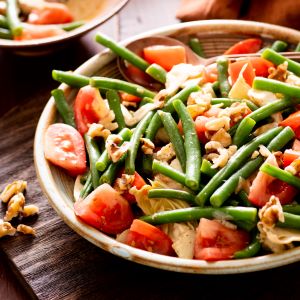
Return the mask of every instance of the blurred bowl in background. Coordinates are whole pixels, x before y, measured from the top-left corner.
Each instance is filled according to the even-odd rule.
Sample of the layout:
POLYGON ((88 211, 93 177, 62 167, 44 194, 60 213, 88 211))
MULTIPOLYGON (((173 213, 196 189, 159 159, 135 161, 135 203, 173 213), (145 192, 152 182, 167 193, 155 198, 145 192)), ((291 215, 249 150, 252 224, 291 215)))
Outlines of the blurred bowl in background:
POLYGON ((0 48, 10 50, 17 54, 22 55, 31 56, 44 55, 62 48, 75 39, 87 33, 106 21, 124 7, 128 0, 68 0, 64 2, 68 7, 74 17, 74 21, 84 21, 85 24, 71 31, 69 31, 64 34, 47 38, 24 41, 19 41, 0 39, 0 48))

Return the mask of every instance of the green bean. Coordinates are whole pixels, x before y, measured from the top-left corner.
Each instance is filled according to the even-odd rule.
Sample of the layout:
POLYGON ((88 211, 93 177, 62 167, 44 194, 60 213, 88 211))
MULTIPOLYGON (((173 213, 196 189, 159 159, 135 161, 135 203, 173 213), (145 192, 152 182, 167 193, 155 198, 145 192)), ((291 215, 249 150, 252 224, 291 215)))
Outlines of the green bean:
MULTIPOLYGON (((290 84, 271 79, 267 79, 262 77, 256 77, 253 82, 253 88, 256 89, 261 90, 270 91, 274 93, 281 93, 288 96, 293 97, 300 98, 300 87, 294 86, 290 84)), ((299 74, 300 76, 300 71, 299 74)))
POLYGON ((268 164, 263 164, 259 170, 265 173, 266 173, 271 176, 281 180, 297 188, 298 189, 300 189, 300 178, 296 176, 295 176, 290 173, 275 166, 268 164))
POLYGON ((238 251, 234 253, 234 258, 236 259, 240 259, 252 257, 256 255, 259 252, 261 248, 261 244, 257 235, 256 233, 255 236, 252 241, 247 247, 242 250, 238 251))
POLYGON ((185 172, 186 166, 186 156, 183 138, 179 132, 178 127, 171 114, 161 111, 158 112, 158 113, 160 117, 168 136, 173 146, 174 150, 182 168, 183 172, 185 172))
POLYGON ((236 132, 233 139, 233 144, 237 145, 239 147, 245 143, 253 129, 256 124, 256 121, 252 119, 253 118, 247 116, 247 117, 243 119, 237 128, 236 132))
POLYGON ((186 185, 185 180, 185 174, 177 170, 176 170, 168 165, 155 159, 154 159, 152 163, 152 168, 153 172, 156 172, 166 176, 181 184, 185 186, 186 185))
POLYGON ((283 127, 279 127, 270 130, 267 132, 255 138, 251 141, 245 145, 244 145, 231 157, 226 166, 219 171, 200 192, 196 197, 196 202, 202 207, 205 203, 219 186, 221 185, 223 181, 229 178, 234 172, 240 168, 251 154, 257 149, 259 145, 263 144, 263 145, 268 143, 277 135, 282 131, 283 127))
POLYGON ((99 77, 95 76, 90 79, 90 85, 97 88, 102 89, 106 89, 104 90, 110 89, 119 91, 123 91, 129 94, 137 96, 142 98, 147 97, 154 98, 155 94, 155 93, 139 85, 125 81, 118 79, 109 78, 103 77, 99 77))
MULTIPOLYGON (((111 161, 108 155, 108 153, 106 149, 102 152, 102 153, 98 160, 97 160, 95 165, 96 165, 97 170, 102 171, 104 171, 107 167, 111 161)), ((131 137, 132 135, 132 131, 130 129, 126 128, 123 128, 118 134, 118 135, 122 140, 121 145, 124 141, 128 141, 131 137)))
POLYGON ((156 214, 141 217, 140 219, 151 224, 157 225, 161 224, 182 222, 186 222, 195 220, 199 220, 201 218, 206 218, 211 219, 218 218, 218 216, 221 216, 229 221, 251 223, 255 223, 257 219, 257 208, 247 207, 224 207, 220 208, 204 207, 205 208, 197 207, 192 207, 188 208, 185 208, 155 213, 156 214))
POLYGON ((294 51, 296 52, 300 52, 300 42, 299 42, 296 47, 294 51))
POLYGON ((73 22, 62 24, 59 25, 61 29, 65 30, 66 31, 71 31, 76 29, 80 27, 86 23, 83 21, 75 21, 73 22))
POLYGON ((288 70, 292 72, 296 75, 299 76, 300 74, 300 63, 299 63, 287 58, 271 49, 268 48, 264 50, 261 56, 266 59, 272 62, 276 65, 278 65, 284 63, 286 60, 288 63, 288 70))
POLYGON ((107 90, 106 96, 110 109, 114 112, 115 118, 116 123, 117 121, 118 127, 118 132, 125 128, 126 126, 123 114, 121 110, 120 102, 120 98, 117 92, 113 90, 109 90, 108 92, 107 90))
POLYGON ((62 90, 58 89, 55 89, 51 91, 51 93, 55 101, 56 106, 64 122, 65 123, 76 128, 76 125, 74 119, 74 114, 72 109, 68 104, 65 98, 64 93, 62 90))
POLYGON ((280 220, 276 225, 280 227, 295 229, 300 229, 300 216, 298 215, 293 214, 285 212, 283 214, 284 218, 284 222, 280 222, 280 220))
POLYGON ((212 84, 212 88, 216 96, 218 97, 220 93, 220 86, 218 81, 216 81, 212 84))
POLYGON ((80 88, 84 86, 89 85, 89 82, 90 78, 86 76, 72 73, 73 72, 68 72, 56 70, 53 70, 52 73, 52 78, 57 81, 68 85, 73 87, 80 88))
POLYGON ((234 136, 236 132, 239 125, 240 125, 241 121, 239 121, 231 127, 228 131, 228 132, 232 138, 234 136))
POLYGON ((181 120, 183 128, 184 136, 184 145, 186 156, 186 177, 185 182, 187 186, 194 190, 199 189, 200 178, 201 156, 200 144, 196 130, 194 122, 188 111, 186 107, 181 100, 178 99, 173 102, 174 107, 178 114, 181 120))
POLYGON ((199 56, 204 58, 205 57, 204 54, 203 48, 201 43, 198 38, 194 37, 195 38, 191 38, 188 43, 190 48, 199 56))
POLYGON ((146 73, 156 80, 162 83, 165 83, 166 81, 166 77, 167 73, 164 68, 163 69, 160 65, 153 63, 145 70, 146 73))
POLYGON ((122 165, 124 162, 127 155, 127 153, 125 153, 120 159, 119 161, 115 163, 111 163, 102 175, 101 174, 100 180, 100 184, 107 183, 111 185, 112 185, 117 176, 119 170, 121 169, 122 165))
POLYGON ((10 30, 4 28, 0 28, 0 38, 3 39, 12 39, 12 36, 10 30))
POLYGON ((126 174, 134 174, 135 170, 135 162, 138 150, 140 144, 140 140, 142 137, 154 114, 153 110, 152 112, 148 112, 144 119, 140 121, 134 131, 132 136, 130 140, 130 147, 128 150, 128 154, 125 161, 125 170, 126 174))
POLYGON ((83 199, 87 197, 89 193, 93 190, 92 175, 90 171, 89 174, 85 183, 81 191, 80 192, 80 197, 83 199))
POLYGON ((290 213, 293 214, 300 215, 300 205, 298 204, 290 204, 288 205, 283 205, 282 207, 284 212, 290 213))
POLYGON ((225 98, 212 98, 211 103, 212 105, 217 104, 223 104, 222 108, 230 107, 232 104, 237 102, 246 103, 247 106, 253 111, 257 110, 258 108, 252 101, 248 100, 233 99, 225 98))
MULTIPOLYGON (((234 174, 225 181, 213 194, 210 199, 210 203, 215 207, 219 207, 227 200, 237 187, 240 178, 248 178, 254 171, 258 169, 263 162, 263 158, 260 156, 248 162, 234 174)), ((294 138, 294 132, 288 127, 286 127, 269 143, 268 148, 271 151, 277 151, 287 144, 290 140, 294 138)))
POLYGON ((7 18, 5 16, 1 15, 0 16, 0 27, 8 29, 9 28, 7 18))
POLYGON ((212 168, 212 165, 208 160, 204 159, 203 158, 200 170, 200 172, 204 174, 210 176, 208 177, 212 177, 218 172, 217 170, 212 168))
POLYGON ((195 196, 192 194, 188 192, 179 190, 171 189, 150 189, 148 193, 148 198, 159 198, 178 199, 183 200, 193 205, 194 203, 195 205, 195 196))
POLYGON ((221 96, 227 98, 230 90, 230 85, 228 81, 228 63, 229 65, 228 59, 224 57, 221 57, 217 59, 218 80, 219 81, 221 96))
POLYGON ((99 185, 99 180, 100 176, 98 171, 96 168, 96 163, 98 159, 100 156, 100 152, 97 144, 95 140, 88 135, 86 133, 84 136, 85 143, 87 150, 89 158, 90 164, 90 168, 92 180, 92 184, 94 189, 96 189, 99 185))
POLYGON ((249 200, 248 198, 248 194, 243 190, 242 190, 237 194, 240 200, 241 200, 241 204, 246 207, 253 207, 253 206, 249 200))
POLYGON ((113 52, 124 59, 128 62, 140 69, 144 71, 149 67, 149 63, 147 62, 139 56, 134 53, 125 47, 118 44, 107 36, 103 34, 98 32, 96 35, 95 40, 100 44, 108 48, 113 52))
POLYGON ((139 104, 139 108, 144 105, 148 103, 152 103, 155 101, 153 99, 148 97, 144 97, 140 102, 139 104))
POLYGON ((13 36, 16 37, 20 36, 22 34, 23 28, 21 22, 19 18, 19 9, 18 5, 17 0, 7 0, 7 10, 6 15, 7 13, 7 19, 9 27, 10 30, 13 36))
POLYGON ((280 40, 275 41, 272 45, 271 48, 271 49, 276 52, 282 52, 286 50, 288 46, 289 45, 285 42, 280 40))

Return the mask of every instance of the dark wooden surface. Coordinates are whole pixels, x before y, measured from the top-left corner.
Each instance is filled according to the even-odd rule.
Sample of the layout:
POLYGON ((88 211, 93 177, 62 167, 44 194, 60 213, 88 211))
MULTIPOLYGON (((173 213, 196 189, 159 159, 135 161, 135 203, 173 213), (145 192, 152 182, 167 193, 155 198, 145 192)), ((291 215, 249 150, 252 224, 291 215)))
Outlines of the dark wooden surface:
MULTIPOLYGON (((94 31, 62 51, 43 58, 32 58, 18 57, 10 53, 0 51, 0 82, 1 86, 0 101, 0 135, 0 188, 14 179, 23 179, 28 181, 27 202, 37 204, 40 208, 40 214, 37 219, 27 221, 37 229, 36 239, 26 236, 8 237, 0 240, 0 299, 10 300, 29 299, 134 299, 191 299, 195 294, 198 299, 213 299, 222 297, 224 299, 299 299, 300 295, 298 291, 299 263, 277 269, 257 273, 225 276, 211 276, 183 274, 158 270, 133 263, 114 256, 94 246, 76 234, 60 220, 43 195, 38 184, 34 169, 32 147, 35 128, 42 109, 49 97, 50 90, 58 85, 51 80, 51 70, 55 68, 66 70, 74 69, 102 48, 93 42, 94 31)), ((177 22, 174 16, 179 0, 132 0, 125 8, 99 29, 119 40, 150 29, 177 22)), ((0 210, 2 214, 5 208, 2 204, 0 210)))

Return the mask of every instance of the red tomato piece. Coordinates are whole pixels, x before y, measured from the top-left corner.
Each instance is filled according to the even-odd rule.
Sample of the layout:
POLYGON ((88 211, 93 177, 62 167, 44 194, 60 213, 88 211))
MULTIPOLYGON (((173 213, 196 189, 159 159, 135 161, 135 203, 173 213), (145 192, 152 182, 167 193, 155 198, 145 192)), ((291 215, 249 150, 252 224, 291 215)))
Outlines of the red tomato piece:
POLYGON ((98 89, 90 86, 85 86, 80 89, 76 97, 74 105, 74 115, 77 128, 80 134, 84 135, 88 130, 88 125, 94 123, 99 123, 99 116, 95 108, 97 102, 101 98, 100 93, 98 89))
POLYGON ((148 61, 150 64, 155 63, 159 65, 165 69, 166 71, 170 71, 174 65, 187 62, 186 61, 186 55, 185 48, 181 46, 169 46, 157 45, 155 46, 150 46, 143 49, 143 55, 146 61, 148 61))
POLYGON ((255 75, 258 76, 264 77, 268 77, 269 73, 268 71, 270 67, 274 67, 274 64, 271 62, 263 58, 259 57, 253 57, 249 59, 255 71, 255 75))
POLYGON ((238 229, 232 229, 225 226, 215 220, 210 220, 203 218, 201 218, 198 226, 196 231, 196 235, 194 249, 194 258, 197 259, 209 261, 214 261, 231 259, 233 257, 234 253, 243 249, 246 247, 250 240, 249 234, 246 231, 238 229))
POLYGON ((296 111, 296 112, 290 115, 285 119, 281 122, 278 124, 281 126, 290 126, 294 132, 296 137, 299 139, 300 139, 300 111, 296 111))
POLYGON ((25 24, 21 35, 19 36, 14 37, 14 40, 23 41, 37 39, 46 38, 60 35, 65 34, 65 31, 55 25, 51 26, 52 25, 47 26, 41 25, 35 25, 25 24))
POLYGON ((85 149, 84 142, 82 137, 76 129, 69 125, 60 123, 50 125, 46 131, 44 143, 45 145, 44 153, 46 158, 52 163, 67 170, 70 175, 75 176, 82 174, 86 172, 86 154, 85 149))
POLYGON ((226 55, 237 54, 243 54, 254 53, 260 50, 262 45, 262 41, 261 39, 253 38, 249 38, 251 39, 246 39, 239 42, 235 44, 226 51, 225 52, 224 54, 226 55))
POLYGON ((151 252, 160 254, 165 255, 174 255, 174 251, 172 247, 172 240, 163 231, 156 227, 150 224, 140 220, 135 219, 132 224, 125 238, 125 243, 133 247, 137 248, 151 252))
POLYGON ((96 188, 93 192, 84 199, 77 201, 74 205, 75 214, 86 223, 96 228, 105 233, 110 234, 116 234, 120 233, 129 227, 133 220, 133 214, 130 206, 128 202, 116 191, 108 184, 105 183, 96 188))
MULTIPOLYGON (((263 172, 259 171, 250 188, 250 192, 248 196, 250 202, 254 205, 260 207, 264 206, 269 200, 272 195, 277 196, 282 204, 286 204, 291 203, 293 199, 297 193, 297 189, 263 172)), ((266 163, 268 163, 277 167, 279 166, 274 155, 272 154, 266 159, 266 163)))
POLYGON ((120 92, 120 96, 122 101, 131 102, 135 102, 137 103, 141 101, 142 100, 141 98, 134 95, 129 94, 125 92, 120 92))
POLYGON ((73 21, 73 17, 67 6, 61 3, 46 2, 41 5, 42 6, 36 8, 31 11, 28 17, 28 23, 35 24, 43 25, 48 24, 59 24, 68 23, 73 21))
POLYGON ((205 125, 208 121, 212 119, 205 116, 198 116, 195 120, 195 128, 199 139, 201 143, 205 144, 208 140, 205 134, 205 133, 207 130, 205 126, 205 125))
POLYGON ((209 65, 204 68, 204 72, 203 77, 204 83, 208 82, 213 83, 218 80, 218 73, 216 64, 212 64, 210 65, 209 65))
POLYGON ((293 144, 292 149, 296 151, 300 151, 300 141, 297 139, 295 139, 293 144))
POLYGON ((128 64, 125 72, 127 77, 132 79, 135 82, 141 85, 148 85, 152 83, 153 81, 153 79, 147 74, 138 68, 130 64, 128 64))
POLYGON ((251 60, 245 60, 241 61, 237 61, 233 63, 230 63, 229 66, 228 72, 231 77, 232 83, 233 84, 236 82, 243 68, 243 73, 242 75, 248 85, 252 86, 253 81, 255 77, 255 72, 251 62, 249 61, 251 60), (245 67, 243 66, 248 65, 245 67))
MULTIPOLYGON (((134 179, 132 185, 134 187, 136 187, 136 189, 140 190, 146 183, 142 177, 135 171, 134 175, 134 179)), ((134 195, 130 194, 129 191, 127 191, 122 194, 122 195, 128 202, 132 204, 132 203, 136 203, 136 199, 134 195)), ((121 176, 124 172, 124 170, 123 169, 120 175, 121 176)))
POLYGON ((284 167, 286 167, 292 163, 292 162, 300 157, 300 151, 296 151, 291 149, 287 149, 283 154, 283 163, 284 167))

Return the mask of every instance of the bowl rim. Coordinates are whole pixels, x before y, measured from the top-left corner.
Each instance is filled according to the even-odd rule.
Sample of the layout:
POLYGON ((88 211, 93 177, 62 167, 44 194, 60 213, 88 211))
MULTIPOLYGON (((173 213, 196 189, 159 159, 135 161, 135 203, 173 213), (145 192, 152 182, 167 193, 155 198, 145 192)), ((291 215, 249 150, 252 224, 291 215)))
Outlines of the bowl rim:
MULTIPOLYGON (((17 49, 24 48, 32 48, 46 46, 50 44, 54 44, 69 40, 87 33, 103 23, 108 20, 121 10, 128 2, 130 0, 118 0, 118 3, 108 9, 107 12, 96 17, 77 28, 62 35, 55 36, 47 38, 30 40, 26 41, 16 41, 12 40, 0 39, 0 47, 7 48, 17 49)), ((107 1, 109 4, 109 0, 107 1)))
MULTIPOLYGON (((186 273, 203 274, 236 274, 264 270, 286 265, 300 260, 300 247, 296 247, 277 254, 269 254, 252 258, 219 261, 215 262, 208 262, 201 260, 196 260, 171 257, 157 254, 134 248, 117 241, 114 239, 77 219, 73 210, 73 206, 69 204, 60 197, 60 193, 53 179, 49 164, 44 157, 43 142, 43 135, 46 128, 51 124, 56 113, 54 99, 51 97, 47 103, 40 117, 36 130, 34 141, 34 161, 37 177, 41 187, 49 202, 65 223, 81 236, 97 246, 117 256, 145 265, 166 270, 186 273)), ((121 42, 124 45, 138 38, 151 35, 171 35, 190 30, 200 29, 211 30, 225 30, 229 28, 236 28, 240 32, 247 34, 251 34, 248 27, 261 29, 261 35, 273 36, 272 34, 277 35, 279 31, 282 36, 289 37, 285 40, 292 40, 296 41, 300 40, 300 32, 295 30, 275 25, 250 21, 222 20, 211 20, 207 21, 197 21, 167 26, 145 32, 145 33, 133 36, 121 42)), ((116 57, 110 50, 104 50, 91 58, 74 71, 75 74, 91 75, 116 57)), ((67 92, 69 86, 62 84, 58 87, 67 92)))

